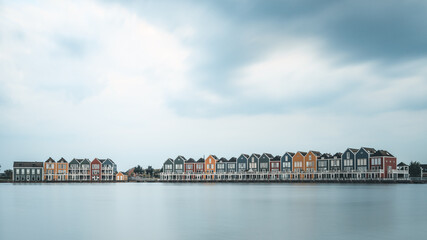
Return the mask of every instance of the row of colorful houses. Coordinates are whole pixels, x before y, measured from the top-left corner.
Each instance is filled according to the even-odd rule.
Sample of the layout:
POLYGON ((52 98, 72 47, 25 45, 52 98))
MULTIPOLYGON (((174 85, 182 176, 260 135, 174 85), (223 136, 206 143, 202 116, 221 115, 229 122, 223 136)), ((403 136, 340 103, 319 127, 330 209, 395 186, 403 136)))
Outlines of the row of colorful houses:
POLYGON ((362 147, 358 149, 352 148, 347 149, 342 153, 339 152, 334 154, 326 153, 321 153, 318 151, 310 151, 287 152, 282 155, 274 156, 268 153, 260 154, 242 154, 238 157, 233 157, 229 159, 223 158, 219 158, 214 155, 209 155, 206 159, 202 158, 195 160, 191 158, 187 160, 184 156, 179 156, 174 159, 167 159, 163 165, 163 174, 211 174, 234 173, 272 173, 277 172, 300 173, 339 172, 343 173, 348 172, 362 172, 377 171, 381 172, 381 177, 385 178, 392 170, 397 168, 397 158, 385 150, 377 150, 373 148, 362 147))
POLYGON ((52 181, 127 181, 127 177, 125 173, 117 171, 117 166, 115 162, 109 158, 105 159, 100 159, 96 158, 91 161, 88 159, 73 159, 69 162, 62 158, 56 162, 52 157, 43 162, 14 162, 13 168, 13 180, 16 182, 29 182, 52 181))

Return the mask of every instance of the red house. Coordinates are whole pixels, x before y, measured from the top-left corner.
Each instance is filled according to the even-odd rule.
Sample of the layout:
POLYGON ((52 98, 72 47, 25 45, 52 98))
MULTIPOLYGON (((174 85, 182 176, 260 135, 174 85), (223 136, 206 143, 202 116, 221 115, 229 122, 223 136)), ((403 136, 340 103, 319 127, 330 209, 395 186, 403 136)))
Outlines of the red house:
POLYGON ((191 158, 186 161, 185 161, 184 165, 184 169, 185 173, 195 173, 196 171, 196 163, 194 159, 192 158, 191 158))
POLYGON ((384 170, 384 173, 381 174, 381 178, 389 178, 388 174, 391 174, 391 170, 396 169, 397 167, 397 161, 396 157, 395 157, 387 151, 383 150, 378 150, 373 154, 372 154, 369 161, 370 169, 371 170, 384 170))
POLYGON ((205 171, 205 162, 204 158, 200 158, 195 164, 195 169, 196 173, 204 173, 205 171))
POLYGON ((273 172, 280 172, 280 167, 281 157, 279 156, 275 156, 274 158, 270 160, 270 171, 273 172))
POLYGON ((100 181, 101 179, 101 167, 102 163, 96 158, 91 162, 91 180, 94 181, 100 181))

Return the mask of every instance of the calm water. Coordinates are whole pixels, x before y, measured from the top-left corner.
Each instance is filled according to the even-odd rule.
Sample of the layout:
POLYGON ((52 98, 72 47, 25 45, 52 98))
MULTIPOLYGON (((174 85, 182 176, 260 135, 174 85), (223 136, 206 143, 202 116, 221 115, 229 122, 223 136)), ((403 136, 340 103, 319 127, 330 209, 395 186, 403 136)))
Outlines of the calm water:
POLYGON ((118 183, 116 184, 0 184, 0 239, 177 239, 338 239, 426 239, 427 215, 427 185, 350 185, 314 184, 166 184, 118 183))

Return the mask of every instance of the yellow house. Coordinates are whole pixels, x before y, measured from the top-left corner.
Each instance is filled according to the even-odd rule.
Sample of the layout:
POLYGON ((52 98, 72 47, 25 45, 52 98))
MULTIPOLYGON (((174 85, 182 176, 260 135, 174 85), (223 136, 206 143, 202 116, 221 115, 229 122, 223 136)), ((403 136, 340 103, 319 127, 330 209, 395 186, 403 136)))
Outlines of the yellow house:
POLYGON ((125 173, 121 172, 118 172, 116 175, 116 181, 128 181, 128 177, 125 173))

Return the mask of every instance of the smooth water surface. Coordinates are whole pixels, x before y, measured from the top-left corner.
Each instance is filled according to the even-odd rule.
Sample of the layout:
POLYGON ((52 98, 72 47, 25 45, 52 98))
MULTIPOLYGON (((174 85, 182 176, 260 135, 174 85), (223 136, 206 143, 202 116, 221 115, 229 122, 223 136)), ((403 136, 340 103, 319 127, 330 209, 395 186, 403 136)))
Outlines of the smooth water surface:
POLYGON ((0 239, 62 239, 66 240, 87 239, 287 239, 425 239, 427 223, 427 185, 413 185, 405 184, 397 185, 307 184, 219 184, 127 183, 83 184, 63 183, 65 184, 0 184, 0 239))

